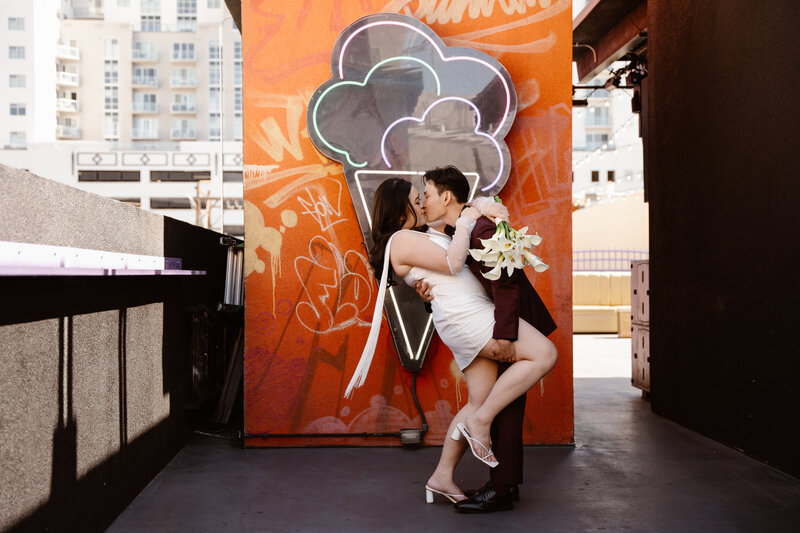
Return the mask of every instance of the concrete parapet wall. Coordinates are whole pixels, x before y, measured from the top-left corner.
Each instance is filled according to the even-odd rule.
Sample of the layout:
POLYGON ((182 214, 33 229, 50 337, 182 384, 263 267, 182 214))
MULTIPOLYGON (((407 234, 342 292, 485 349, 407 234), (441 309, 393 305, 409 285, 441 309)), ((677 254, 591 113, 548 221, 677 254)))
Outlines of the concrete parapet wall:
POLYGON ((219 245, 219 234, 66 186, 22 171, 0 166, 0 240, 182 258, 185 269, 207 270, 207 276, 39 277, 0 277, 4 305, 0 306, 0 464, 0 529, 43 530, 103 530, 183 445, 187 431, 183 407, 190 374, 188 359, 191 322, 184 311, 187 305, 202 304, 212 307, 221 299, 225 272, 225 249, 219 245))

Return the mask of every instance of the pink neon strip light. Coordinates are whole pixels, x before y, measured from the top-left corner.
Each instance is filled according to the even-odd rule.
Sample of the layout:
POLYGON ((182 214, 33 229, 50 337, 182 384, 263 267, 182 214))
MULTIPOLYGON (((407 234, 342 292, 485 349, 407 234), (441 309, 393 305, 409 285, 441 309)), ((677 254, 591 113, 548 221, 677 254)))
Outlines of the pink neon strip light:
POLYGON ((392 168, 385 151, 385 142, 390 130, 399 123, 405 121, 415 121, 419 123, 423 122, 430 111, 437 105, 446 101, 457 101, 465 103, 473 108, 477 116, 477 122, 474 132, 476 135, 485 137, 491 140, 497 150, 499 155, 500 165, 498 173, 494 181, 485 187, 481 188, 483 192, 495 186, 501 178, 504 167, 504 163, 502 151, 497 141, 491 136, 485 133, 478 131, 481 121, 481 117, 479 109, 473 103, 466 99, 459 97, 445 97, 434 102, 426 109, 421 118, 409 117, 405 117, 398 119, 388 126, 382 137, 381 144, 381 152, 384 162, 388 168, 392 168))
POLYGON ((497 68, 485 61, 480 59, 467 56, 456 56, 449 58, 445 58, 441 50, 432 38, 419 29, 407 23, 396 21, 378 21, 363 26, 352 33, 345 42, 340 52, 339 61, 339 71, 340 79, 344 79, 343 74, 343 57, 346 49, 351 40, 360 32, 374 26, 383 25, 389 25, 402 26, 418 33, 428 40, 436 50, 442 60, 446 62, 457 60, 465 60, 477 62, 489 68, 500 78, 505 90, 506 96, 506 105, 503 117, 499 124, 497 129, 491 135, 495 138, 505 123, 510 111, 510 89, 506 81, 497 68))

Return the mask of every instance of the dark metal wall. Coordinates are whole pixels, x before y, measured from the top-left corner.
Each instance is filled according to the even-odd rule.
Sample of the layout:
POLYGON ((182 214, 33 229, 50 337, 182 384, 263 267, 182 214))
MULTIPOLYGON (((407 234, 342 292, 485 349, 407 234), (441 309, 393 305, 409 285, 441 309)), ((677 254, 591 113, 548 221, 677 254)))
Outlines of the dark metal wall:
POLYGON ((651 365, 652 407, 655 412, 798 476, 800 463, 794 437, 800 419, 798 321, 798 224, 800 185, 798 174, 798 60, 794 45, 800 21, 800 3, 790 2, 648 0, 648 55, 649 67, 645 171, 650 209, 651 293, 651 365))

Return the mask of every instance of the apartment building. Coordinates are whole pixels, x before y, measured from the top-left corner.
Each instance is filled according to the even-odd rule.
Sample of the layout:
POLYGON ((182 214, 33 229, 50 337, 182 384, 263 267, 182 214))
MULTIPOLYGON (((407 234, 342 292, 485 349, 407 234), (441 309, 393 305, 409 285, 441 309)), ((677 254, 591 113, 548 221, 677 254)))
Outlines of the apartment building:
POLYGON ((179 219, 220 229, 223 221, 226 233, 243 233, 242 190, 242 42, 222 0, 35 0, 30 4, 5 2, 0 5, 0 21, 10 29, 0 37, 0 47, 10 58, 3 62, 0 97, 0 111, 10 119, 1 121, 0 136, 6 149, 0 151, 0 163, 27 169, 44 176, 179 219), (50 21, 50 29, 42 28, 42 21, 50 21), (198 217, 197 204, 204 212, 198 217))
POLYGON ((639 115, 632 112, 630 91, 622 89, 607 90, 603 88, 605 79, 601 77, 590 82, 596 88, 576 90, 574 100, 587 100, 587 106, 574 106, 572 119, 573 169, 573 197, 578 204, 586 204, 641 190, 643 186, 643 150, 639 130, 639 115))

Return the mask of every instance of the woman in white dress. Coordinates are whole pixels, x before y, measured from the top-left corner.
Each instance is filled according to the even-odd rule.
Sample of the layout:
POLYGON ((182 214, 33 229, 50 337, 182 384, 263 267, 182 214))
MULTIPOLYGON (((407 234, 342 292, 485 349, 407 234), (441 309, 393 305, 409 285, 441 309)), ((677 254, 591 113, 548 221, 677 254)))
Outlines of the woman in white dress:
POLYGON ((497 363, 493 358, 497 346, 492 337, 494 322, 494 305, 481 284, 465 266, 471 231, 477 219, 484 215, 508 220, 507 210, 500 204, 486 198, 474 200, 471 207, 466 207, 456 223, 453 239, 434 230, 413 231, 426 223, 418 191, 409 181, 392 177, 381 184, 375 194, 373 214, 371 262, 375 271, 381 278, 372 329, 360 363, 346 394, 362 384, 373 353, 382 314, 383 295, 389 267, 410 286, 422 278, 431 285, 433 322, 440 337, 451 350, 459 367, 463 371, 468 390, 469 401, 456 415, 451 423, 439 463, 426 485, 426 499, 432 503, 433 493, 438 493, 455 502, 466 498, 453 479, 455 466, 466 449, 465 437, 473 454, 480 460, 492 467, 498 464, 492 452, 489 434, 492 420, 506 406, 533 387, 540 377, 551 370, 557 360, 557 351, 550 341, 525 321, 520 320, 515 361, 498 379, 497 363))

